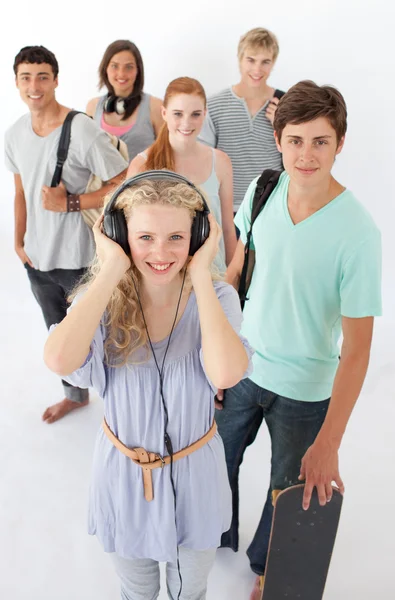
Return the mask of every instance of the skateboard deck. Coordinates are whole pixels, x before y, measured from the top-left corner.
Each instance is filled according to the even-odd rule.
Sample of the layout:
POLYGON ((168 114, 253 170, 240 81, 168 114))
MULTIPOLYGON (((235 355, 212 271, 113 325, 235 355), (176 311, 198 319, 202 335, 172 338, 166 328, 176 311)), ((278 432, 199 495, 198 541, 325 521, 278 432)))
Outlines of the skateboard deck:
POLYGON ((317 491, 314 489, 309 509, 305 511, 302 507, 304 484, 291 487, 278 493, 274 505, 273 525, 271 535, 262 596, 262 600, 322 600, 338 527, 343 498, 339 491, 334 487, 332 500, 323 507, 319 505, 317 491))

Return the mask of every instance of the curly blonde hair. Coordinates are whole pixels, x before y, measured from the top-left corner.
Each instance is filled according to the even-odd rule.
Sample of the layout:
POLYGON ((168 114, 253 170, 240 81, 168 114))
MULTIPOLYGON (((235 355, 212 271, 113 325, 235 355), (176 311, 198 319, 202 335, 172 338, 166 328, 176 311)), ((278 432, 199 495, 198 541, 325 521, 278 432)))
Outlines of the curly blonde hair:
MULTIPOLYGON (((105 311, 103 322, 107 333, 104 347, 106 363, 110 366, 119 367, 129 362, 138 362, 132 360, 132 354, 144 346, 147 350, 147 361, 149 353, 148 337, 140 307, 137 293, 141 283, 141 275, 133 262, 114 290, 105 311)), ((116 202, 116 208, 123 211, 127 221, 131 218, 134 208, 143 205, 168 205, 181 208, 185 208, 189 211, 191 219, 191 226, 197 210, 203 210, 203 202, 198 192, 188 184, 167 180, 151 180, 147 178, 125 190, 121 193, 116 202)), ((97 254, 86 275, 72 294, 71 300, 92 284, 101 269, 97 254)), ((214 264, 210 268, 213 280, 222 280, 214 264)), ((192 288, 191 280, 187 272, 184 289, 189 293, 192 288)), ((109 202, 116 189, 110 194, 106 196, 104 206, 109 202)), ((185 268, 190 260, 188 258, 185 268)))

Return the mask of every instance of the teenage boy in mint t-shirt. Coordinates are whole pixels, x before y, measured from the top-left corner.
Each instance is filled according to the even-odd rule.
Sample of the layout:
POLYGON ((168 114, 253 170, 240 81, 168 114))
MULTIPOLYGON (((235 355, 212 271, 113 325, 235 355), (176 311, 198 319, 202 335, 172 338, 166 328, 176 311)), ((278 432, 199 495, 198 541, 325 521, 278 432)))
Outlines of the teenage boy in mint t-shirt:
MULTIPOLYGON (((253 442, 263 419, 267 422, 272 444, 272 465, 269 491, 257 531, 247 552, 252 569, 258 576, 250 600, 260 600, 272 518, 271 490, 285 488, 306 481, 303 508, 308 508, 312 492, 316 486, 321 506, 331 500, 333 480, 344 491, 338 467, 338 450, 350 416, 363 384, 367 370, 373 329, 373 317, 381 315, 381 240, 380 233, 368 212, 349 191, 333 178, 331 171, 335 158, 342 150, 347 126, 347 114, 344 99, 336 89, 305 81, 293 86, 280 102, 274 120, 276 144, 282 153, 285 172, 253 227, 253 241, 256 261, 245 307, 242 331, 256 351, 253 375, 226 392, 222 407, 219 401, 216 419, 225 447, 229 475, 234 497, 234 513, 231 529, 222 537, 222 545, 238 550, 238 473, 245 448, 253 442), (342 332, 343 338, 340 362, 338 343, 342 332)), ((256 185, 256 179, 250 185, 235 221, 241 235, 234 258, 227 271, 227 279, 237 287, 243 264, 245 242, 250 226, 252 201, 256 185)))

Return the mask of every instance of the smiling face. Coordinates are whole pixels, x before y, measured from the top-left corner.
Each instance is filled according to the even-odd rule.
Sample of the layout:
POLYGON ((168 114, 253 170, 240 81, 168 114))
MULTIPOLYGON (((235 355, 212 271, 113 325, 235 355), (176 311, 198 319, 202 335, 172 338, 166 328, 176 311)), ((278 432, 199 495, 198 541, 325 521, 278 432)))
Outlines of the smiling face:
POLYGON ((188 144, 192 141, 194 142, 199 134, 203 125, 206 112, 204 100, 199 95, 193 94, 177 94, 170 97, 166 107, 162 107, 162 115, 167 124, 170 140, 188 144))
POLYGON ((336 132, 327 118, 321 117, 314 120, 297 125, 288 123, 282 131, 280 142, 275 132, 276 145, 282 154, 284 166, 292 181, 301 186, 309 187, 318 185, 330 177, 335 158, 342 150, 344 143, 344 137, 338 142, 336 132))
POLYGON ((130 95, 133 91, 134 84, 136 80, 138 72, 136 61, 132 53, 127 50, 125 50, 113 55, 109 63, 106 71, 109 83, 112 85, 116 96, 126 97, 130 95))
POLYGON ((152 205, 140 205, 133 208, 131 215, 128 219, 128 239, 134 264, 148 284, 155 285, 165 285, 170 283, 180 272, 187 261, 191 235, 191 215, 188 209, 169 205, 154 204, 152 205))
POLYGON ((16 77, 16 85, 20 93, 21 98, 28 106, 31 112, 42 111, 55 100, 55 90, 58 85, 58 81, 55 77, 51 65, 44 63, 39 64, 23 63, 18 65, 16 77))
POLYGON ((251 88, 259 88, 264 86, 269 77, 274 65, 273 55, 272 51, 259 48, 253 48, 247 47, 239 63, 241 78, 241 83, 251 88))

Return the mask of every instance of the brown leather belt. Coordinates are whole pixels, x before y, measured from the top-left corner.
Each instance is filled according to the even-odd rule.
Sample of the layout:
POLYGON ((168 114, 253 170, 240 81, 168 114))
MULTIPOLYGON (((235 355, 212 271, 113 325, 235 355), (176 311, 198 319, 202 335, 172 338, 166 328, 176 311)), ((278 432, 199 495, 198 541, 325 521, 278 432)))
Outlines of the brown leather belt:
MULTIPOLYGON (((148 452, 143 448, 129 448, 120 441, 110 429, 104 418, 102 425, 104 432, 108 438, 116 448, 129 458, 136 464, 142 468, 143 474, 144 496, 147 501, 152 501, 154 496, 153 492, 152 475, 152 469, 161 468, 170 464, 171 460, 170 455, 162 456, 156 453, 148 452)), ((208 432, 201 438, 189 446, 173 454, 173 462, 185 457, 202 447, 216 434, 217 426, 214 420, 212 425, 208 432)))

